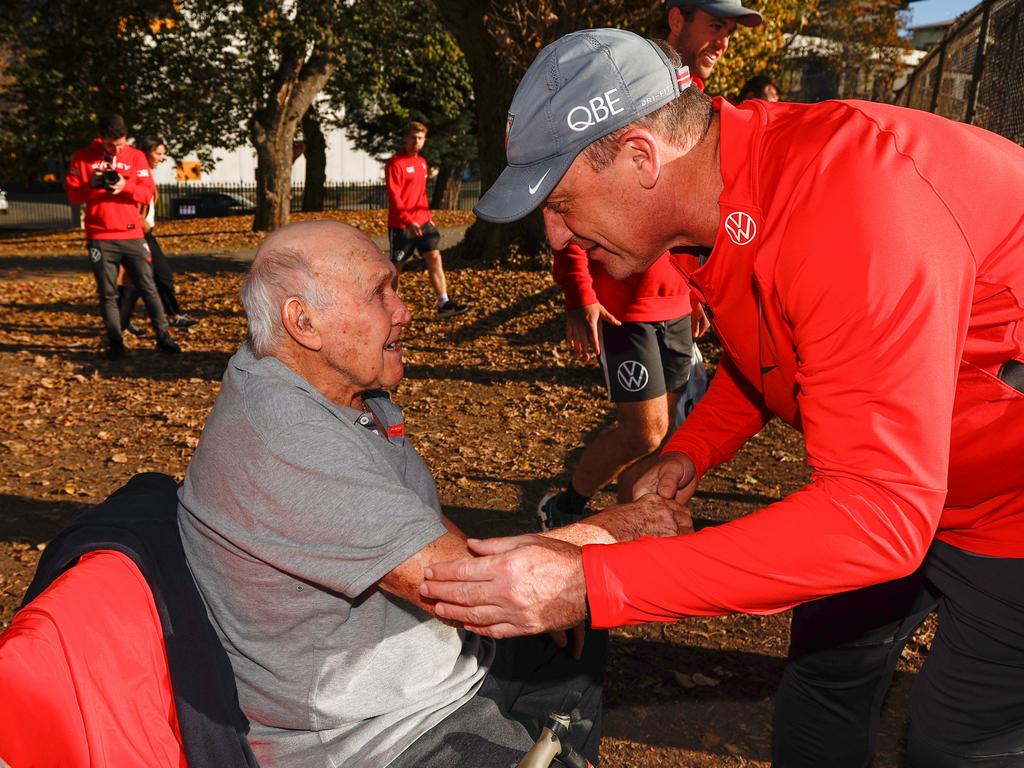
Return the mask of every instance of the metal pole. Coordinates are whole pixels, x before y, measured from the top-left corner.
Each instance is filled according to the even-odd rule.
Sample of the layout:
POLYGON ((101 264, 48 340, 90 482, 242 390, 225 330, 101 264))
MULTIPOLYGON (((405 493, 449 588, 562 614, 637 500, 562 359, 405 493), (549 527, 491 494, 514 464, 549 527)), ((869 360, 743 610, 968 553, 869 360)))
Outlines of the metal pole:
POLYGON ((935 113, 937 108, 943 73, 946 54, 947 39, 945 37, 940 44, 939 59, 936 69, 935 86, 932 94, 931 103, 929 109, 930 113, 935 113))
POLYGON ((964 123, 973 124, 977 100, 977 96, 983 74, 988 44, 988 38, 991 10, 994 0, 986 0, 983 7, 976 54, 972 76, 972 80, 964 119, 964 123))

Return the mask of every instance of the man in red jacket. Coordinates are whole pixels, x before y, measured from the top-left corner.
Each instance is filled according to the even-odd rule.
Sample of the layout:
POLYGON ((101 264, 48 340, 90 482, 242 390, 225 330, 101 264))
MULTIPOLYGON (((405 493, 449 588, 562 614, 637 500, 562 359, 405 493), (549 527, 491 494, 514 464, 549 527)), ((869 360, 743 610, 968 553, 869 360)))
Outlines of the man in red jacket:
POLYGON ((148 248, 145 243, 139 205, 150 201, 154 193, 154 184, 147 159, 142 152, 127 145, 125 122, 119 114, 102 115, 98 122, 98 138, 72 155, 65 181, 67 196, 73 205, 85 205, 85 226, 88 252, 99 295, 100 308, 108 338, 107 356, 114 360, 125 353, 118 308, 117 268, 122 265, 140 291, 155 332, 157 349, 167 353, 178 353, 181 349, 169 334, 167 321, 155 286, 148 248))
MULTIPOLYGON (((591 348, 600 360, 610 401, 616 404, 616 424, 598 435, 585 449, 564 490, 546 493, 537 507, 543 531, 580 520, 592 495, 617 477, 619 501, 630 501, 633 484, 655 462, 656 452, 669 433, 689 378, 694 338, 699 338, 709 326, 699 306, 691 316, 691 300, 685 280, 665 256, 644 272, 619 281, 609 276, 600 264, 588 260, 585 251, 571 244, 554 253, 553 274, 566 299, 566 340, 579 357, 589 359, 591 348)), ((764 22, 760 13, 743 7, 738 0, 672 0, 667 4, 666 37, 691 74, 692 83, 700 90, 725 51, 738 24, 754 27, 764 22)))
POLYGON ((419 154, 425 144, 426 125, 413 121, 407 128, 402 149, 388 160, 385 171, 388 202, 388 222, 392 261, 400 272, 415 249, 422 257, 432 286, 437 296, 437 314, 441 319, 465 313, 469 308, 451 300, 447 293, 446 278, 439 249, 440 234, 433 222, 426 195, 428 172, 426 160, 419 154))
POLYGON ((542 204, 549 238, 557 248, 574 242, 618 278, 644 270, 669 247, 711 247, 705 263, 685 256, 676 261, 715 327, 724 352, 711 387, 634 491, 688 501, 708 468, 727 460, 773 416, 803 432, 813 477, 804 488, 748 516, 686 536, 576 549, 529 536, 469 543, 480 557, 429 567, 422 593, 437 602, 436 613, 484 634, 503 636, 570 626, 586 617, 598 628, 697 615, 794 611, 789 662, 777 700, 773 755, 776 766, 865 766, 874 752, 880 705, 902 647, 913 630, 935 605, 940 615, 937 633, 912 697, 907 762, 915 767, 1024 765, 1024 433, 1024 150, 999 136, 915 110, 862 102, 833 101, 810 105, 750 101, 737 108, 686 86, 667 50, 622 30, 592 30, 571 34, 542 51, 516 91, 507 168, 476 209, 485 220, 512 221, 542 204))

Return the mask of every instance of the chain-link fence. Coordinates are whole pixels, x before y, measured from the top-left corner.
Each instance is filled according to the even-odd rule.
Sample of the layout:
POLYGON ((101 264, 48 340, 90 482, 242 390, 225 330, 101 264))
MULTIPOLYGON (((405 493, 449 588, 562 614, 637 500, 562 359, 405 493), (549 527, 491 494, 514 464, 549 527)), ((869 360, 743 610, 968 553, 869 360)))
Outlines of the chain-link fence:
MULTIPOLYGON (((158 221, 174 219, 205 218, 238 215, 253 215, 255 208, 256 184, 210 184, 199 182, 188 182, 168 185, 159 185, 156 215, 158 221)), ((0 230, 56 229, 79 225, 79 209, 69 205, 66 196, 58 184, 48 184, 27 188, 11 187, 2 194, 4 199, 0 206, 0 230)), ((325 184, 323 204, 324 210, 363 210, 387 208, 386 188, 382 182, 325 184)), ((480 197, 480 181, 463 181, 457 206, 457 210, 471 210, 480 197)), ((291 212, 296 214, 302 210, 304 187, 297 185, 292 187, 291 212)), ((428 184, 428 196, 432 193, 433 179, 428 184)))
POLYGON ((1024 0, 986 0, 954 23, 941 42, 936 45, 916 69, 898 95, 898 104, 928 111, 956 120, 973 124, 1002 135, 1024 146, 1024 38, 1024 0))

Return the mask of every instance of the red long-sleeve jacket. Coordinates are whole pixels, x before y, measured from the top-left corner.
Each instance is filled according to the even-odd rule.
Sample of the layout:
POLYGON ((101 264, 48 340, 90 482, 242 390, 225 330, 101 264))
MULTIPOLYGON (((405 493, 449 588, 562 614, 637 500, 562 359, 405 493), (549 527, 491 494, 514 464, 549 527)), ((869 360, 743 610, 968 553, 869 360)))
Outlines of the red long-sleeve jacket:
POLYGON ((130 146, 122 146, 113 161, 114 169, 125 178, 125 187, 115 196, 104 188, 92 188, 89 183, 94 171, 108 169, 102 142, 98 138, 88 146, 75 152, 72 156, 65 180, 66 194, 73 205, 85 205, 85 231, 89 240, 121 240, 142 239, 144 234, 138 205, 148 203, 154 196, 155 186, 148 162, 143 152, 130 146))
POLYGON ((675 261, 707 308, 725 351, 709 391, 665 448, 692 457, 699 474, 727 459, 774 414, 804 433, 813 478, 803 489, 747 517, 688 536, 584 548, 583 557, 592 616, 597 626, 736 612, 773 613, 811 599, 901 577, 917 568, 933 537, 981 555, 1024 558, 1024 395, 1000 378, 1000 370, 1024 360, 1024 149, 991 133, 912 110, 859 102, 827 102, 814 105, 750 102, 737 109, 716 99, 721 118, 720 160, 724 181, 719 229, 711 256, 703 266, 683 256, 675 261))
POLYGON ((388 205, 388 227, 398 229, 411 225, 422 225, 432 220, 426 193, 428 174, 428 165, 421 155, 410 155, 400 151, 389 159, 385 168, 388 205))
POLYGON ((691 310, 688 283, 665 255, 645 271, 620 281, 610 277, 601 264, 589 260, 585 252, 577 246, 571 245, 564 249, 555 251, 552 269, 554 278, 563 291, 567 311, 598 302, 620 321, 631 322, 656 322, 670 320, 690 314, 691 310))

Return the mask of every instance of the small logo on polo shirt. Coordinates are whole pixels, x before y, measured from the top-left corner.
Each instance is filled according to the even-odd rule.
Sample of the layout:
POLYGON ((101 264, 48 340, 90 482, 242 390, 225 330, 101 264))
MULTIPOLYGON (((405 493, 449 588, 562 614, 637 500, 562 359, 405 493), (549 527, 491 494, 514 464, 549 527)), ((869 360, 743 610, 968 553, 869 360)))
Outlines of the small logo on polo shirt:
POLYGON ((757 230, 755 220, 748 214, 741 211, 734 211, 727 216, 725 223, 725 230, 732 242, 739 246, 743 246, 748 244, 754 239, 757 230))

